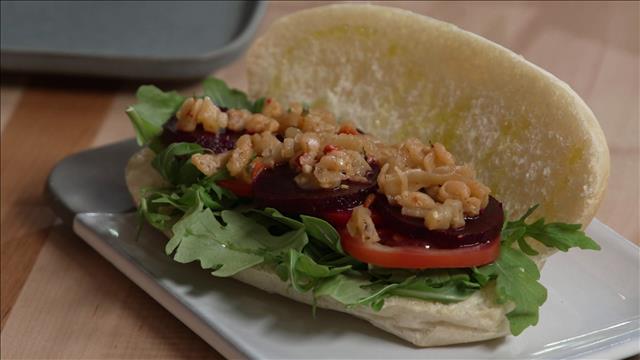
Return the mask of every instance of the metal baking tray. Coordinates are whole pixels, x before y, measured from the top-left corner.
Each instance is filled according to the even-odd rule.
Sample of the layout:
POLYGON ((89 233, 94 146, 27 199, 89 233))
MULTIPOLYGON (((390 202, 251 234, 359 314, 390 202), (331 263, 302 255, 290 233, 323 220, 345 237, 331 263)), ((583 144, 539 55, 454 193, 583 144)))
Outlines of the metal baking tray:
POLYGON ((78 1, 2 1, 0 5, 1 43, 1 67, 3 71, 18 72, 35 72, 71 75, 86 75, 133 79, 178 80, 190 80, 206 76, 214 70, 238 57, 252 40, 267 4, 261 1, 205 1, 106 1, 102 2, 78 1))

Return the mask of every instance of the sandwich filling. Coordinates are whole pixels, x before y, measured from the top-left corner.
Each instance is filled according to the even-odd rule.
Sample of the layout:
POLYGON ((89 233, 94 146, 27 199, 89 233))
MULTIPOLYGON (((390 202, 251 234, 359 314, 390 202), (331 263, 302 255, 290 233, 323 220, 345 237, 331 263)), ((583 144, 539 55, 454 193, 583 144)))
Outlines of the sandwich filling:
MULTIPOLYGON (((432 230, 442 230, 465 227, 465 218, 477 217, 489 202, 490 189, 476 179, 474 169, 468 164, 457 164, 453 155, 440 143, 426 144, 415 138, 410 138, 400 144, 387 144, 374 137, 361 132, 349 121, 337 122, 333 114, 325 110, 306 107, 299 103, 290 104, 286 109, 274 99, 266 99, 260 113, 252 113, 245 109, 221 109, 208 97, 197 99, 192 97, 185 100, 171 122, 165 127, 164 138, 171 142, 192 138, 197 143, 211 150, 209 154, 192 154, 191 161, 204 175, 211 176, 224 167, 235 178, 248 184, 254 183, 262 170, 289 165, 298 191, 348 189, 355 183, 370 183, 375 168, 378 193, 384 196, 391 205, 399 208, 402 215, 422 219, 426 228, 432 230)), ((362 228, 359 223, 369 222, 366 211, 359 210, 351 220, 350 229, 362 228)), ((358 233, 374 240, 375 234, 358 233)))
POLYGON ((187 98, 164 128, 162 136, 166 145, 190 138, 211 152, 191 154, 190 161, 203 175, 210 177, 221 171, 227 171, 233 180, 221 184, 238 195, 253 198, 260 207, 270 207, 289 215, 313 215, 328 220, 338 228, 346 228, 342 240, 350 255, 369 264, 399 268, 447 268, 484 265, 495 260, 499 253, 499 233, 504 219, 501 204, 489 195, 490 189, 476 179, 475 172, 470 164, 457 164, 453 155, 439 142, 426 144, 412 137, 399 144, 388 144, 359 130, 348 120, 338 121, 331 112, 294 103, 284 107, 275 99, 266 98, 259 112, 253 113, 246 109, 218 107, 209 96, 187 98), (435 261, 431 259, 415 263, 400 259, 392 261, 369 251, 358 251, 360 242, 398 248, 431 249, 452 249, 475 247, 476 251, 453 261, 435 261), (342 212, 343 221, 332 219, 327 213, 342 212), (491 201, 492 211, 484 211, 491 201))

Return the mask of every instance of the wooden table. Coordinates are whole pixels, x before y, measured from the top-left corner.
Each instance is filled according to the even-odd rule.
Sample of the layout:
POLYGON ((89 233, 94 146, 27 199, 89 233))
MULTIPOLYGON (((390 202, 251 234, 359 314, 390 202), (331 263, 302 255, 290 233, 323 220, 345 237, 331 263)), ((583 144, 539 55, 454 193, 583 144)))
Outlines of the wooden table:
MULTIPOLYGON (((1 217, 1 268, 2 358, 218 358, 222 357, 56 220, 43 195, 45 180, 54 164, 69 154, 134 136, 123 110, 134 101, 134 86, 101 80, 7 76, 3 74, 1 92, 1 145, 1 217)), ((597 217, 631 241, 639 243, 639 90, 639 3, 532 4, 492 3, 395 3, 395 5, 451 22, 506 46, 553 73, 573 87, 586 101, 599 119, 609 142, 612 168, 608 191, 597 217)), ((273 19, 317 3, 271 3, 259 31, 264 31, 273 19)), ((240 60, 216 73, 236 87, 245 88, 244 62, 240 60)), ((198 86, 179 86, 182 92, 198 86)))

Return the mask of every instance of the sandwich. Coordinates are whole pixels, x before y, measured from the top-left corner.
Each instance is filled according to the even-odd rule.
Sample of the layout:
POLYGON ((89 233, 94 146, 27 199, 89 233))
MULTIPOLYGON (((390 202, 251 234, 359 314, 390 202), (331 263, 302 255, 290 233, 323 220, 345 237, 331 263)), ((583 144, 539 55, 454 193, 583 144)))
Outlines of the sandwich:
POLYGON ((548 295, 539 277, 546 257, 571 248, 598 250, 599 246, 582 231, 593 217, 603 196, 609 172, 609 155, 604 135, 590 109, 565 83, 505 48, 449 24, 398 9, 362 4, 341 4, 308 9, 277 20, 252 46, 247 57, 248 95, 213 77, 204 81, 201 93, 189 97, 149 85, 138 88, 138 103, 126 109, 143 148, 129 160, 125 179, 143 220, 168 236, 164 251, 179 263, 197 262, 214 276, 233 278, 272 293, 310 304, 312 309, 326 308, 351 314, 420 347, 480 341, 519 333, 537 324, 539 310, 548 295))

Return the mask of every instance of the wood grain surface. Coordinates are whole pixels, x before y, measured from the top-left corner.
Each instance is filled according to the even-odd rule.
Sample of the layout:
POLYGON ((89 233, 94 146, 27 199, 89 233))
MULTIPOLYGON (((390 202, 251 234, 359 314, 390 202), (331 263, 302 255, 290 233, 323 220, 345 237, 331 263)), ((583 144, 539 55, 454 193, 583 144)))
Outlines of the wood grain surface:
MULTIPOLYGON (((1 93, 1 358, 222 358, 216 352, 56 220, 43 194, 46 177, 56 162, 77 151, 132 137, 133 132, 123 111, 127 105, 134 102, 135 85, 101 80, 2 74, 1 93)), ((393 5, 454 23, 511 49, 567 82, 592 108, 605 132, 611 152, 611 173, 608 192, 596 217, 631 241, 640 244, 639 215, 640 190, 639 103, 640 51, 639 2, 615 3, 582 3, 394 2, 393 5)), ((274 19, 297 10, 322 4, 317 2, 274 2, 269 5, 258 32, 263 32, 274 19)), ((215 73, 236 87, 245 88, 244 60, 239 60, 215 73)), ((198 84, 176 85, 178 91, 195 89, 198 84)))

